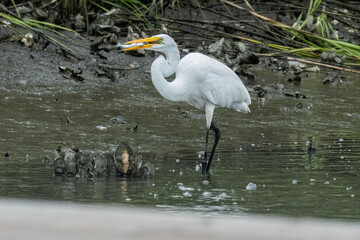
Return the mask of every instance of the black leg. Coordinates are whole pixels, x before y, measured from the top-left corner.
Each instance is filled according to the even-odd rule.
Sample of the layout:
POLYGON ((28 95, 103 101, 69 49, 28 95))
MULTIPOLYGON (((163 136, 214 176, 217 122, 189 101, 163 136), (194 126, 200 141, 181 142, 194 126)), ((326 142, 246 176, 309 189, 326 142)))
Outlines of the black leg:
POLYGON ((215 134, 215 138, 214 143, 210 156, 208 163, 207 161, 206 172, 208 175, 210 167, 216 148, 220 138, 221 134, 219 130, 213 122, 212 121, 210 129, 212 129, 213 130, 215 134))
POLYGON ((205 171, 207 168, 207 152, 208 140, 209 130, 211 130, 207 128, 206 133, 206 141, 205 148, 204 157, 202 163, 202 173, 203 177, 205 175, 205 171))

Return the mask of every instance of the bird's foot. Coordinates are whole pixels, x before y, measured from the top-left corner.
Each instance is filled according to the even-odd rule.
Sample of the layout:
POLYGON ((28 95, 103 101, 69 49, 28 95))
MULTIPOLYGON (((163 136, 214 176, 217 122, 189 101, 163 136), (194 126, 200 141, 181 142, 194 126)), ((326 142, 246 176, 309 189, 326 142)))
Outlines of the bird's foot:
POLYGON ((201 181, 203 185, 208 185, 210 180, 210 176, 211 176, 209 172, 206 173, 201 176, 201 181))
POLYGON ((208 175, 207 174, 206 170, 207 166, 207 159, 206 155, 205 155, 202 162, 202 176, 208 175))

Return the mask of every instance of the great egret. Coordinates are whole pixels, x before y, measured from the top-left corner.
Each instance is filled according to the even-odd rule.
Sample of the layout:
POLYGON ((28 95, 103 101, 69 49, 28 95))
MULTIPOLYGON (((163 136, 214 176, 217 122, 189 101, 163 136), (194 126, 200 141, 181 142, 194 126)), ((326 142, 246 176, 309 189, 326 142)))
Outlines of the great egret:
POLYGON ((125 50, 147 49, 159 52, 163 54, 156 58, 152 64, 151 69, 151 73, 152 81, 155 87, 163 97, 169 100, 174 101, 186 102, 199 109, 205 110, 206 120, 206 139, 204 157, 202 163, 202 175, 208 174, 213 156, 218 142, 220 138, 220 131, 212 121, 214 111, 215 107, 223 107, 232 108, 240 112, 248 113, 250 110, 248 106, 251 102, 250 95, 240 79, 231 69, 222 63, 212 58, 200 53, 192 53, 188 54, 180 60, 180 56, 179 51, 175 42, 172 38, 165 34, 160 34, 151 37, 130 41, 120 46, 125 50), (208 137, 210 129, 215 132, 215 141, 209 158, 207 161, 207 155, 208 137), (176 79, 170 82, 164 78, 176 73, 176 79))

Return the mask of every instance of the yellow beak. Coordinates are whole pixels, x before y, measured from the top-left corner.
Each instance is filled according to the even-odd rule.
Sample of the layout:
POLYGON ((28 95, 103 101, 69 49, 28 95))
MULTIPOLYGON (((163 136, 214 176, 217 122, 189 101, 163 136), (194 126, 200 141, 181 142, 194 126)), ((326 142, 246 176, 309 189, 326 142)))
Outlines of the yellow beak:
POLYGON ((126 47, 121 50, 126 51, 135 50, 139 49, 150 48, 155 44, 162 44, 162 38, 160 37, 148 37, 150 38, 146 38, 130 41, 129 41, 123 44, 125 45, 129 45, 129 47, 127 49, 126 47))

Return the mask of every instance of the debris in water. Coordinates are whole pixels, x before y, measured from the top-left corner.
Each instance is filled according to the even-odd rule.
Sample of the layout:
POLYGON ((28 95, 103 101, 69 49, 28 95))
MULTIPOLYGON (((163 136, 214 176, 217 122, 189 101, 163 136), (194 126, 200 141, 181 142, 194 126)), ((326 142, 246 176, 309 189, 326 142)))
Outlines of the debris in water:
POLYGON ((110 123, 113 124, 125 124, 126 122, 124 120, 123 116, 113 116, 115 117, 111 117, 109 120, 110 123))
POLYGON ((203 180, 202 183, 204 185, 208 185, 209 183, 209 181, 207 180, 203 180))
POLYGON ((107 129, 107 127, 99 125, 100 126, 96 126, 96 130, 97 129, 101 131, 106 131, 107 129))
POLYGON ((179 185, 178 189, 179 187, 179 190, 184 191, 194 191, 195 189, 190 187, 186 187, 182 185, 179 185))
POLYGON ((338 85, 338 84, 343 82, 342 77, 343 71, 338 72, 335 76, 326 76, 323 82, 323 84, 330 84, 335 86, 338 85))
POLYGON ((308 154, 311 155, 315 154, 316 152, 315 146, 314 148, 312 142, 312 137, 310 137, 309 140, 308 154))
POLYGON ((218 195, 217 198, 219 199, 223 199, 227 197, 227 194, 226 193, 222 193, 218 195))
POLYGON ((180 117, 185 118, 190 118, 190 112, 188 111, 183 111, 181 112, 180 113, 180 117))
POLYGON ((210 192, 205 191, 202 195, 204 196, 202 197, 208 198, 213 194, 210 192))
POLYGON ((183 196, 186 197, 191 197, 192 195, 192 194, 186 191, 186 192, 183 193, 183 196))
POLYGON ((201 167, 201 165, 199 164, 195 166, 195 171, 199 171, 201 167))
POLYGON ((256 190, 257 189, 257 185, 254 183, 251 182, 246 186, 246 190, 256 190))
POLYGON ((301 92, 296 91, 294 94, 290 93, 285 93, 284 95, 288 97, 293 97, 297 99, 304 99, 308 98, 304 95, 299 93, 301 92))

